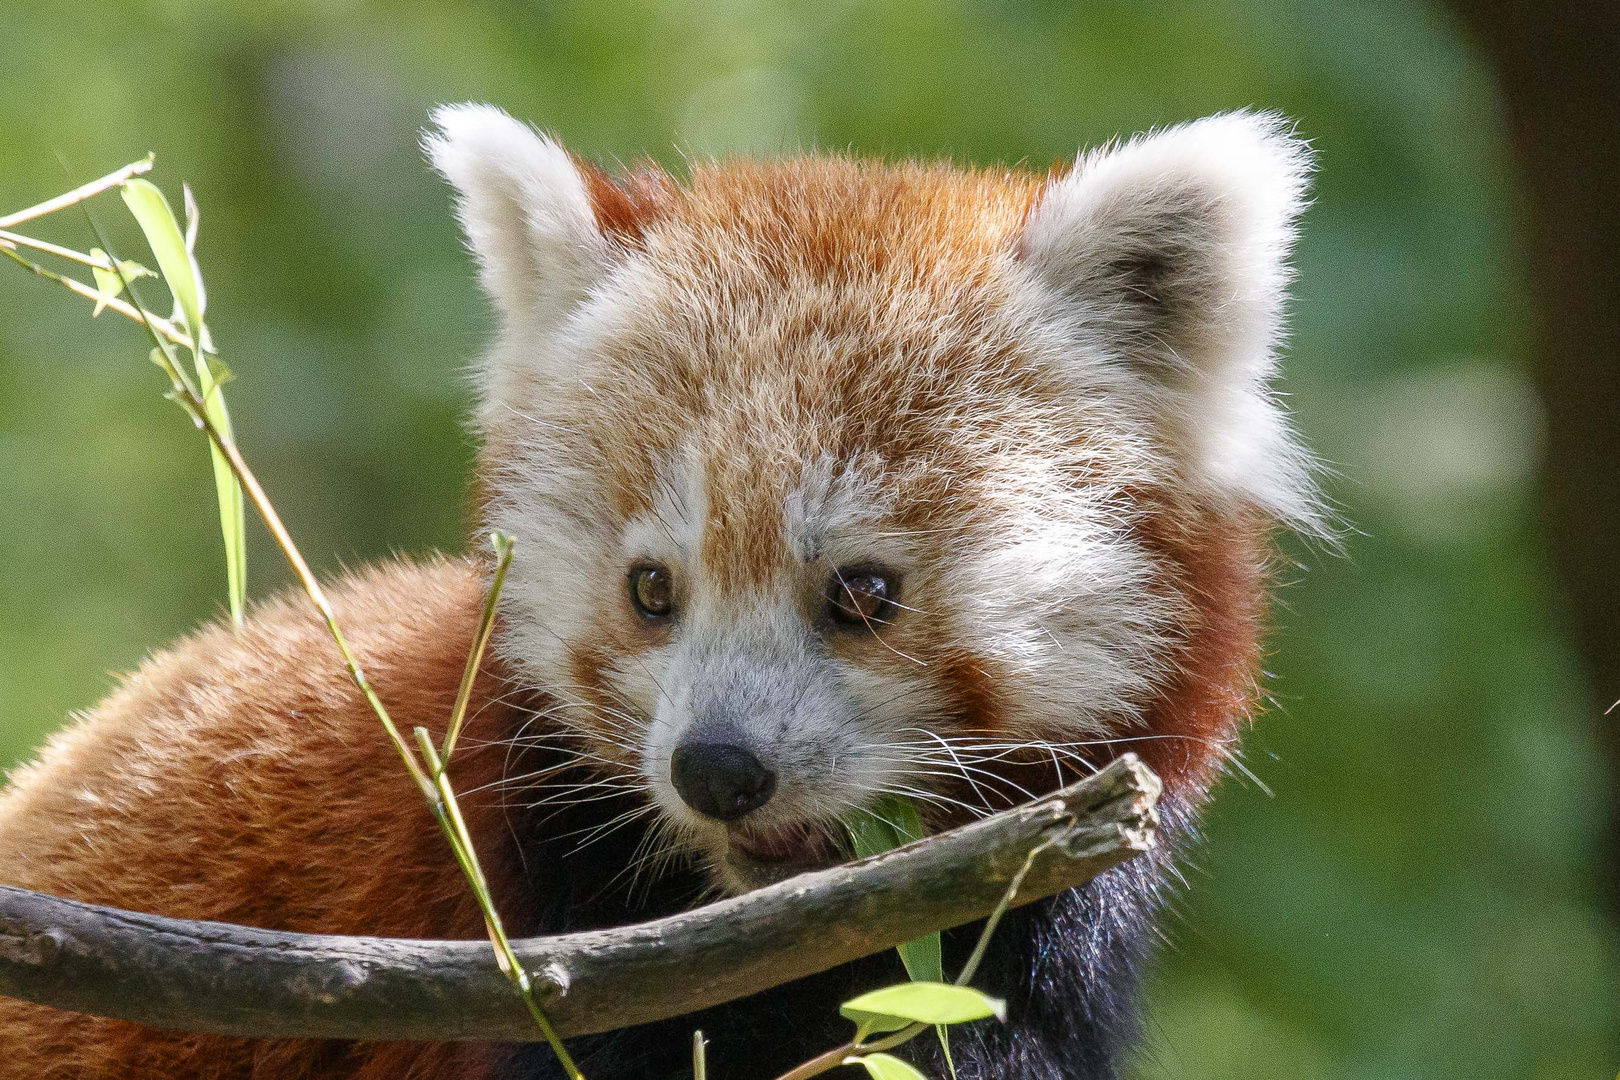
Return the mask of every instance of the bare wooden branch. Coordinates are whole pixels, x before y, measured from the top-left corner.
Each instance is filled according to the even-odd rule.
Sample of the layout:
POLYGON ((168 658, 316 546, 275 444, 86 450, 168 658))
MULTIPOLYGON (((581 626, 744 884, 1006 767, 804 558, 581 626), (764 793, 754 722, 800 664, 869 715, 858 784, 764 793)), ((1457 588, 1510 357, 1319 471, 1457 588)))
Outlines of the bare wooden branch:
MULTIPOLYGON (((1029 804, 866 860, 796 877, 768 888, 654 922, 604 931, 528 939, 514 943, 558 1032, 566 1036, 600 1032, 675 1016, 751 994, 888 948, 922 934, 970 922, 991 912, 1032 848, 1055 839, 1034 861, 1014 904, 1022 904, 1074 887, 1153 845, 1160 782, 1134 755, 1126 755, 1092 777, 1029 804)), ((182 1030, 246 1036, 424 1040, 539 1040, 533 1020, 495 964, 486 941, 424 941, 279 933, 225 924, 176 920, 90 905, 0 886, 0 993, 54 1007, 182 1030)))

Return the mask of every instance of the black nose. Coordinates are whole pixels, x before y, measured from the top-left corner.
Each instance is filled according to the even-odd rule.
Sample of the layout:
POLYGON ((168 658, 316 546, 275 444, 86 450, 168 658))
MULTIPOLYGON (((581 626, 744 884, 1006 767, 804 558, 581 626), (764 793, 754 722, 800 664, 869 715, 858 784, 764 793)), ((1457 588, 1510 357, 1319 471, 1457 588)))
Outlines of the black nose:
POLYGON ((672 780, 679 795, 691 808, 708 817, 727 822, 735 820, 765 804, 775 791, 776 775, 762 764, 753 753, 739 746, 723 743, 693 743, 679 744, 672 754, 671 767, 672 780))

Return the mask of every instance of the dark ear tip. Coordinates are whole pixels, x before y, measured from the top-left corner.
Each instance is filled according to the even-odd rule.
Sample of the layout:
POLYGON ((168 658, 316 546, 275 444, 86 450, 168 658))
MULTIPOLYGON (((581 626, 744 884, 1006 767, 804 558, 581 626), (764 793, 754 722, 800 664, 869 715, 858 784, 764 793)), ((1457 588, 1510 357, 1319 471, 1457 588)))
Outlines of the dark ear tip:
POLYGON ((1174 291, 1174 280, 1177 274, 1177 263, 1168 253, 1147 250, 1120 256, 1108 264, 1106 272, 1127 300, 1163 312, 1168 311, 1174 291))

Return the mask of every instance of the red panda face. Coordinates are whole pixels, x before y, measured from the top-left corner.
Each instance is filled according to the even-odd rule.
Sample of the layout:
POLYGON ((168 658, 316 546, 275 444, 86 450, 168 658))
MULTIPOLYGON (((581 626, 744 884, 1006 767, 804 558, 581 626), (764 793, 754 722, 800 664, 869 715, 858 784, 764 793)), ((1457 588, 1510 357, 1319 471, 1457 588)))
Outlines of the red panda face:
POLYGON ((486 517, 519 543, 503 603, 500 646, 515 671, 552 703, 546 716, 605 780, 644 790, 675 846, 706 858, 724 888, 742 890, 837 857, 841 819, 885 792, 911 796, 939 825, 1013 804, 1082 773, 1120 744, 1153 750, 1169 780, 1200 788, 1250 699, 1264 519, 1313 520, 1303 459, 1267 389, 1289 223, 1298 206, 1303 154, 1272 119, 1240 116, 1204 121, 1089 158, 1059 179, 822 158, 698 167, 686 186, 652 175, 618 187, 494 109, 441 109, 429 153, 462 193, 461 216, 504 324, 483 375, 486 517))

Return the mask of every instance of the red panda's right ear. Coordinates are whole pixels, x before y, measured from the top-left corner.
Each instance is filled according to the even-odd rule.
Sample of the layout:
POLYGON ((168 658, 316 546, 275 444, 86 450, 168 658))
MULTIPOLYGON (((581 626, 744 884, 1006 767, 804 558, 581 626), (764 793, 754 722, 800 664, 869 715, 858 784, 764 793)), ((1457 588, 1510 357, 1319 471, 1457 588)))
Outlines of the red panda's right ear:
POLYGON ((556 324, 587 292, 608 265, 610 245, 597 224, 585 177, 563 146, 491 105, 462 104, 441 106, 432 113, 432 127, 423 135, 423 148, 433 166, 458 192, 457 215, 479 266, 482 283, 504 321, 543 330, 556 324))
POLYGON ((1296 222, 1304 208, 1312 161, 1308 145, 1276 114, 1240 112, 1207 117, 1084 154, 1071 171, 1048 182, 1017 240, 1016 255, 1048 287, 1052 311, 1090 345, 1072 358, 1088 367, 1104 356, 1147 392, 1168 446, 1190 484, 1227 501, 1235 501, 1315 535, 1328 532, 1313 476, 1315 468, 1271 385, 1277 368, 1296 222))

